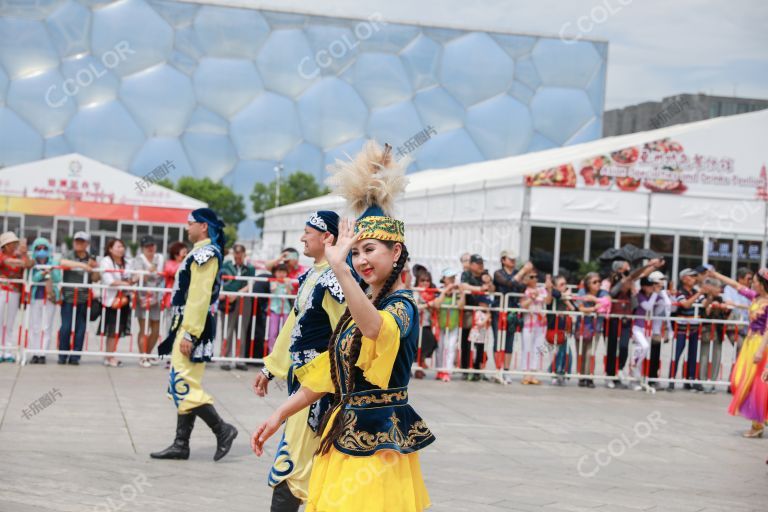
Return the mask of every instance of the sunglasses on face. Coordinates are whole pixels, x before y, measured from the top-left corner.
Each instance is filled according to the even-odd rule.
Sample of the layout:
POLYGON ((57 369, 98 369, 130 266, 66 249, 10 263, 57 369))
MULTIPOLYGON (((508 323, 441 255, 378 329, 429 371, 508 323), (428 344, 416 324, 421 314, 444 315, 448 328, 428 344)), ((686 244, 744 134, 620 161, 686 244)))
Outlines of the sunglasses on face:
POLYGON ((590 281, 589 280, 589 284, 595 284, 600 282, 599 280, 595 279, 590 281))

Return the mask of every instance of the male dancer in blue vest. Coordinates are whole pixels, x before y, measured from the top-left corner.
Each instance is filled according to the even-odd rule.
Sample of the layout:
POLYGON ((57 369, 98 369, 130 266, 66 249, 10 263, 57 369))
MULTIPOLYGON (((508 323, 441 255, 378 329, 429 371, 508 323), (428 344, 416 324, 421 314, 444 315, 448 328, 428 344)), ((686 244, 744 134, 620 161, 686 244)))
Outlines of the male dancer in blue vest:
POLYGON ((169 335, 158 348, 158 355, 171 355, 171 365, 168 395, 174 402, 178 410, 176 437, 172 445, 165 450, 149 454, 154 459, 189 459, 189 441, 196 417, 200 417, 213 431, 217 440, 217 446, 213 461, 218 461, 228 453, 238 433, 236 428, 222 420, 213 405, 213 398, 201 387, 206 362, 211 360, 216 329, 216 311, 221 282, 219 273, 225 241, 223 230, 224 225, 213 210, 206 207, 192 211, 189 216, 187 231, 189 239, 194 245, 177 272, 171 299, 173 317, 169 335))
MULTIPOLYGON (((325 258, 325 240, 332 239, 334 244, 338 233, 338 215, 331 211, 317 211, 307 220, 301 240, 304 245, 304 255, 314 259, 314 266, 299 278, 300 286, 294 306, 279 334, 272 352, 265 359, 265 366, 254 382, 254 391, 261 397, 267 393, 268 382, 275 377, 287 380, 289 396, 300 388, 300 383, 294 376, 294 371, 308 363, 327 349, 329 339, 346 307, 341 287, 325 258)), ((329 404, 328 400, 323 398, 286 421, 284 433, 268 478, 268 484, 274 488, 270 512, 295 512, 307 498, 312 459, 319 445, 319 424, 329 404)))

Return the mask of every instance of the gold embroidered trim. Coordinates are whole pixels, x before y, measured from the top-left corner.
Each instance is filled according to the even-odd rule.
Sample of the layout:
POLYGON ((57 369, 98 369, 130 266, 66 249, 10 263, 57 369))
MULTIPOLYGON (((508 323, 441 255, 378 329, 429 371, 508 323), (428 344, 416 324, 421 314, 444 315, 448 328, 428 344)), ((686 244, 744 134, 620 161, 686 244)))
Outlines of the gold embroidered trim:
POLYGON ((378 396, 372 394, 366 395, 356 395, 351 397, 349 403, 352 406, 356 406, 376 404, 390 404, 396 401, 407 400, 407 390, 400 390, 402 391, 388 393, 384 393, 378 396))
POLYGON ((354 410, 347 410, 344 414, 344 429, 337 441, 342 448, 355 451, 370 451, 382 444, 394 444, 402 448, 410 448, 433 435, 430 431, 423 420, 413 423, 406 436, 398 426, 399 420, 393 412, 389 418, 393 426, 386 432, 378 432, 374 434, 357 430, 356 426, 358 418, 354 410))
POLYGON ((375 239, 385 241, 389 241, 405 243, 404 223, 399 220, 384 216, 368 216, 357 221, 355 225, 355 233, 360 235, 358 239, 375 239))
POLYGON ((354 338, 355 329, 351 329, 343 336, 340 343, 341 347, 340 351, 345 357, 345 363, 347 362, 346 360, 348 359, 350 354, 352 342, 354 338))
POLYGON ((399 318, 402 324, 403 332, 401 333, 401 337, 407 331, 410 323, 410 317, 408 311, 406 307, 405 302, 401 301, 397 301, 390 304, 384 310, 388 312, 399 318))

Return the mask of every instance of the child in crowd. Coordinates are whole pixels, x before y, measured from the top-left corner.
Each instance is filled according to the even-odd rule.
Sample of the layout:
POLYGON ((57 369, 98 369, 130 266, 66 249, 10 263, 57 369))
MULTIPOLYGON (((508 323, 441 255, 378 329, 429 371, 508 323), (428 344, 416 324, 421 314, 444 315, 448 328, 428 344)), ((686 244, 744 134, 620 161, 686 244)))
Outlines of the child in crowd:
MULTIPOLYGON (((478 309, 474 311, 473 318, 473 324, 469 334, 469 341, 474 344, 474 348, 475 354, 473 368, 479 371, 483 366, 486 347, 493 346, 494 340, 493 330, 491 324, 492 318, 490 310, 491 298, 486 295, 481 295, 478 299, 478 309)), ((480 380, 480 374, 474 374, 471 380, 480 380)))
POLYGON ((646 359, 650 352, 650 346, 651 322, 645 317, 653 314, 656 302, 659 298, 660 284, 654 282, 648 277, 643 277, 640 281, 640 289, 635 298, 636 306, 633 314, 637 318, 633 318, 632 337, 634 341, 634 351, 630 363, 630 374, 635 381, 634 390, 638 391, 650 389, 643 380, 642 368, 646 359))
POLYGON ((460 272, 455 269, 447 268, 442 271, 442 281, 443 287, 435 301, 435 307, 439 308, 438 317, 438 322, 440 337, 436 356, 438 368, 442 368, 446 370, 437 372, 437 379, 446 382, 450 382, 453 368, 455 367, 456 354, 461 333, 461 329, 459 325, 460 311, 465 305, 465 296, 462 292, 461 284, 455 281, 460 272))
MULTIPOLYGON (((523 314, 522 345, 522 370, 527 371, 539 372, 541 355, 546 349, 546 301, 548 293, 545 287, 539 285, 537 271, 533 270, 525 278, 526 289, 520 303, 521 309, 526 310, 523 314)), ((533 375, 524 375, 522 384, 540 385, 540 381, 533 375)))
MULTIPOLYGON (((44 353, 35 353, 34 349, 48 350, 51 342, 56 306, 59 300, 59 284, 62 279, 62 271, 57 268, 33 268, 32 273, 32 285, 31 290, 29 330, 30 334, 29 347, 33 354, 30 364, 46 364, 46 357, 44 353)), ((54 257, 52 247, 48 239, 40 237, 32 243, 34 263, 38 265, 49 265, 54 267, 60 264, 54 257)), ((69 262, 84 267, 88 270, 86 265, 75 262, 69 262)))
MULTIPOLYGON (((278 297, 272 297, 269 302, 269 308, 268 351, 271 352, 281 328, 291 311, 291 304, 290 299, 278 297)), ((274 295, 289 295, 293 294, 293 286, 288 277, 289 270, 286 264, 281 263, 274 266, 272 272, 273 279, 270 283, 270 293, 274 295)))

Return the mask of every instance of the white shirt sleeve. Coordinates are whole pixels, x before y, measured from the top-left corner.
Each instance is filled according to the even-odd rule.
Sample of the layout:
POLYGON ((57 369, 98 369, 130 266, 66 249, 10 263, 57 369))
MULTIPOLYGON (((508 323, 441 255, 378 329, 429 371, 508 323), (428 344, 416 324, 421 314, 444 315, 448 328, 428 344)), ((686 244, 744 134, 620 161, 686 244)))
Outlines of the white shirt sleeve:
POLYGON ((117 276, 115 272, 110 271, 115 269, 109 258, 103 257, 100 262, 101 278, 102 284, 109 286, 115 281, 117 276))

